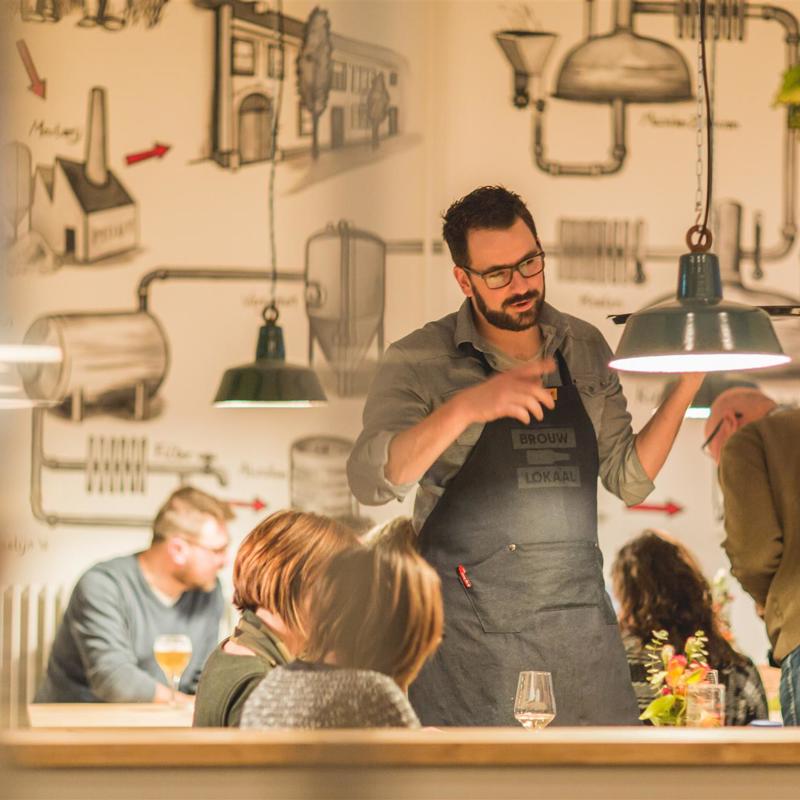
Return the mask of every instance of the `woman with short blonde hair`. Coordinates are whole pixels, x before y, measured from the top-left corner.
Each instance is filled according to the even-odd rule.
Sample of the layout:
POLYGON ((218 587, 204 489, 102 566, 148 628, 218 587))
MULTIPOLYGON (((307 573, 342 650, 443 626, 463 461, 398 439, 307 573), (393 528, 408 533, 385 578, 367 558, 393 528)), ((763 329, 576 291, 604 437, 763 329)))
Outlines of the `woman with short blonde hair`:
POLYGON ((233 635, 221 643, 209 656, 199 682, 195 706, 194 725, 199 726, 237 726, 245 700, 269 670, 290 661, 304 649, 308 628, 308 592, 316 583, 331 558, 342 551, 359 545, 356 534, 336 521, 320 515, 292 510, 282 510, 274 513, 257 525, 245 538, 238 549, 233 568, 234 604, 242 614, 233 635))
POLYGON ((307 645, 303 660, 272 671, 248 699, 242 715, 242 727, 415 727, 420 724, 404 693, 439 644, 444 624, 439 576, 416 551, 416 538, 409 519, 394 520, 370 548, 348 550, 333 557, 313 590, 307 645))

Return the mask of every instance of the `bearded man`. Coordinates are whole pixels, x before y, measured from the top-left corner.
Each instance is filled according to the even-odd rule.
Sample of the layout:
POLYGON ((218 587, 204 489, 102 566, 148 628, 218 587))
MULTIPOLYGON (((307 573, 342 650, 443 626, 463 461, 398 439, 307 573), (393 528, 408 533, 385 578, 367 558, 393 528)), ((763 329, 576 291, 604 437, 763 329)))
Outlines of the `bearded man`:
POLYGON ((637 724, 638 712, 616 618, 605 589, 597 537, 597 480, 631 506, 645 500, 672 446, 684 414, 702 380, 702 375, 685 375, 642 430, 635 436, 618 376, 607 366, 613 354, 599 331, 587 322, 560 312, 545 302, 545 256, 531 213, 518 195, 500 186, 484 186, 454 203, 445 213, 443 231, 454 264, 453 274, 466 299, 459 310, 406 336, 388 349, 365 403, 363 428, 348 462, 351 491, 364 504, 380 504, 403 497, 418 483, 413 516, 421 552, 440 574, 445 607, 444 642, 410 688, 409 697, 424 725, 513 725, 514 697, 520 670, 552 672, 557 708, 556 725, 637 724))
POLYGON ((44 681, 36 693, 35 702, 168 702, 172 699, 168 679, 154 659, 153 644, 160 634, 185 634, 192 642, 192 656, 180 680, 180 696, 193 694, 206 658, 218 642, 223 602, 217 574, 226 563, 229 535, 226 524, 233 516, 228 504, 188 485, 175 491, 162 506, 154 519, 151 544, 146 550, 96 564, 82 575, 73 591, 52 648, 44 681))

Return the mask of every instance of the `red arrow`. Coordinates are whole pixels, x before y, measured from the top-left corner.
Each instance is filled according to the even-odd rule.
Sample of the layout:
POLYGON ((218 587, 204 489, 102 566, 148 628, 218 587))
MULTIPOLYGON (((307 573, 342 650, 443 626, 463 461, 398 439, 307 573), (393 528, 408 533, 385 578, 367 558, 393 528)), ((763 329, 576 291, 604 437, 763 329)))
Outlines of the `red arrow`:
POLYGON ((41 98, 45 100, 46 90, 46 82, 40 79, 34 65, 32 57, 24 40, 19 40, 15 43, 22 60, 31 83, 29 89, 41 98))
POLYGON ((683 511, 683 507, 672 502, 672 501, 668 501, 663 504, 640 504, 630 507, 629 510, 638 511, 663 512, 670 516, 679 513, 683 511))
POLYGON ((228 500, 226 501, 229 505, 249 508, 256 513, 266 508, 267 506, 260 498, 256 497, 251 501, 246 501, 228 500))
POLYGON ((131 165, 138 162, 155 157, 161 158, 170 150, 170 146, 158 143, 155 143, 153 148, 149 150, 127 155, 126 160, 127 165, 131 165))

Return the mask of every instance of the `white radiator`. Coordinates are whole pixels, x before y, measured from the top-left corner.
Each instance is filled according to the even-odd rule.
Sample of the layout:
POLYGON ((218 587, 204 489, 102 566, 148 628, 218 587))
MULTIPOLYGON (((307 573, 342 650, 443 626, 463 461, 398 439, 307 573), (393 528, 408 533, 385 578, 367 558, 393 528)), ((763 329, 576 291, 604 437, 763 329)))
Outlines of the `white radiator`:
POLYGON ((47 660, 55 633, 69 598, 69 590, 65 588, 33 585, 25 586, 14 585, 0 587, 0 728, 17 727, 27 724, 27 705, 32 699, 45 671, 47 660))

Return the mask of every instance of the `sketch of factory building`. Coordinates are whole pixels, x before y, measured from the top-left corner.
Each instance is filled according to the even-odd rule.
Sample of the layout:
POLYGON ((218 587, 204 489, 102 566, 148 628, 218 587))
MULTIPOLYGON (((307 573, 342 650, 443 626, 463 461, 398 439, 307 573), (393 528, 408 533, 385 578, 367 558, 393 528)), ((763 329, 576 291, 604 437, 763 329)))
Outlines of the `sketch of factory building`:
POLYGON ((85 163, 58 157, 53 166, 38 166, 35 173, 30 227, 43 238, 52 252, 67 259, 87 263, 134 249, 138 245, 139 231, 138 212, 136 203, 118 178, 108 167, 107 146, 107 125, 104 89, 96 87, 91 90, 88 115, 85 163))
MULTIPOLYGON (((195 0, 196 5, 214 10, 216 16, 215 39, 215 84, 213 88, 211 157, 223 166, 234 169, 244 164, 271 160, 275 149, 272 141, 278 82, 283 81, 283 95, 279 124, 282 139, 277 157, 285 159, 306 155, 312 148, 312 117, 302 104, 297 88, 296 63, 306 32, 306 22, 271 10, 268 3, 248 3, 237 0, 195 0), (283 60, 280 43, 283 38, 283 60)), ((331 59, 330 93, 318 123, 319 151, 329 151, 373 141, 373 124, 368 107, 368 97, 375 81, 382 82, 381 90, 386 92, 386 107, 377 129, 377 141, 398 135, 402 128, 402 89, 407 80, 407 61, 403 56, 387 48, 330 33, 331 59)))

